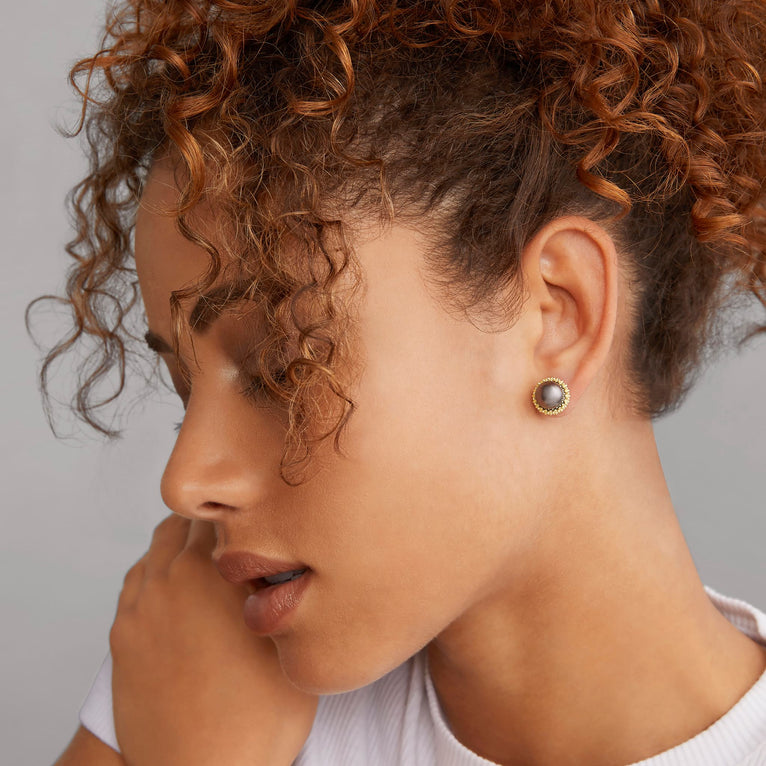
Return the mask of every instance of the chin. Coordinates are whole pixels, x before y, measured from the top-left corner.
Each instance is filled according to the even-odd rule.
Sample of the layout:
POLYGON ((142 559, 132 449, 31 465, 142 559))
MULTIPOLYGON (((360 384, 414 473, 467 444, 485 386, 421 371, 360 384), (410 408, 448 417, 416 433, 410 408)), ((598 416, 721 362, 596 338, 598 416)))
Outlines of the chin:
POLYGON ((326 642, 318 642, 317 647, 306 648, 281 637, 275 641, 281 666, 286 677, 295 687, 307 693, 317 695, 330 695, 346 693, 366 686, 376 681, 400 665, 415 653, 417 649, 403 657, 399 655, 385 657, 380 654, 380 646, 371 649, 369 656, 365 657, 364 650, 352 649, 346 645, 339 645, 333 653, 326 642), (352 662, 349 657, 355 658, 352 662))

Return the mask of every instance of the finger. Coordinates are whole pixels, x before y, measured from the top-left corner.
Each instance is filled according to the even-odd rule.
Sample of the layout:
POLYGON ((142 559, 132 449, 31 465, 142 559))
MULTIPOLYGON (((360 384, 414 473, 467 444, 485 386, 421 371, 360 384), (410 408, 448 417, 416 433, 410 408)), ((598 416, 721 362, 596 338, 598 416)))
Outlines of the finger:
POLYGON ((145 557, 142 557, 128 570, 123 580, 123 585, 118 600, 118 611, 124 611, 131 608, 135 603, 142 587, 145 576, 145 557))
POLYGON ((214 524, 200 519, 194 519, 191 523, 185 547, 187 551, 197 554, 207 559, 211 558, 212 553, 217 543, 217 537, 214 524))
POLYGON ((184 548, 188 535, 190 520, 177 514, 172 514, 160 522, 155 528, 150 547, 145 557, 145 572, 147 578, 166 574, 172 561, 184 548))

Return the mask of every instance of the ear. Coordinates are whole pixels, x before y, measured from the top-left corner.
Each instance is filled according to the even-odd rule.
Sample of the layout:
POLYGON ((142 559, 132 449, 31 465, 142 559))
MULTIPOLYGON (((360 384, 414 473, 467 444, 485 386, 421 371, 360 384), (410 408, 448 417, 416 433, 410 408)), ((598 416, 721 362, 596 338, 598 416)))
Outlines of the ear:
POLYGON ((533 367, 539 376, 531 384, 532 389, 543 377, 554 376, 564 379, 570 390, 570 407, 583 393, 607 359, 615 334, 618 299, 618 263, 614 242, 604 229, 588 218, 579 216, 563 216, 552 221, 537 232, 525 247, 520 258, 528 293, 525 309, 533 314, 536 337, 532 338, 533 367))

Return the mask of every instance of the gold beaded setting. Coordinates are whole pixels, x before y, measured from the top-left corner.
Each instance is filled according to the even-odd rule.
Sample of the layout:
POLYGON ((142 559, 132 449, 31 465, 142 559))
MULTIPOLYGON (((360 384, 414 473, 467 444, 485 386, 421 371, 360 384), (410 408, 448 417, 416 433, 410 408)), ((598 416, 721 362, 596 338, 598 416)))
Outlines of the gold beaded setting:
POLYGON ((563 411, 569 403, 570 399, 570 392, 566 383, 562 380, 556 377, 546 377, 539 382, 535 387, 532 393, 532 402, 536 409, 541 413, 547 415, 554 415, 563 411), (537 392, 540 387, 551 382, 557 384, 561 389, 563 393, 563 398, 557 407, 548 409, 541 405, 537 400, 537 392))

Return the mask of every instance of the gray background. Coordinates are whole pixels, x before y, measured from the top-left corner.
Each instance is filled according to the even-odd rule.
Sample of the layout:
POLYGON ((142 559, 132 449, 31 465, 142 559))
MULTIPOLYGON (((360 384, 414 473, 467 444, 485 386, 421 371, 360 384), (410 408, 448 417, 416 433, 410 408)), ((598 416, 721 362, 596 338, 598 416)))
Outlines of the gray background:
MULTIPOLYGON (((12 22, 0 26, 3 119, 0 124, 3 158, 0 213, 3 253, 1 298, 3 391, 2 403, 3 471, 2 536, 0 540, 0 643, 0 762, 16 766, 53 763, 77 727, 77 712, 108 648, 108 633, 125 571, 146 551, 153 526, 167 513, 159 497, 159 478, 174 437, 172 425, 182 410, 168 393, 160 393, 134 412, 124 440, 109 444, 87 435, 57 441, 44 420, 36 387, 38 352, 27 337, 22 320, 25 304, 40 293, 60 290, 68 258, 61 247, 70 235, 63 204, 64 196, 86 167, 76 141, 59 138, 52 125, 62 120, 72 126, 77 105, 66 84, 67 69, 75 59, 96 49, 103 12, 103 0, 68 0, 64 3, 16 3, 12 22)), ((766 611, 766 557, 762 554, 766 522, 764 503, 764 397, 760 395, 766 382, 766 343, 763 338, 742 353, 728 355, 708 371, 680 411, 656 422, 656 431, 666 475, 681 523, 704 583, 722 592, 745 599, 766 611)))

